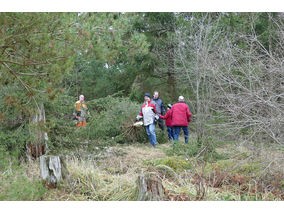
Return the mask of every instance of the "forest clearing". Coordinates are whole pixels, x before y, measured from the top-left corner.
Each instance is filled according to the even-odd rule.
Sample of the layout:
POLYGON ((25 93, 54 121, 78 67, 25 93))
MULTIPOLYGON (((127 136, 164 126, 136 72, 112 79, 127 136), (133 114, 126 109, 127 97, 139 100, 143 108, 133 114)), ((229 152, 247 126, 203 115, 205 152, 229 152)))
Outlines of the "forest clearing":
MULTIPOLYGON (((151 172, 156 173, 166 190, 165 200, 175 201, 214 200, 242 201, 259 200, 283 200, 283 180, 281 176, 283 171, 282 162, 277 160, 267 167, 267 163, 282 156, 281 152, 267 150, 255 156, 250 147, 230 143, 224 146, 224 143, 218 144, 216 150, 219 155, 215 161, 204 164, 202 160, 186 155, 186 144, 180 143, 174 149, 173 144, 165 143, 154 149, 149 145, 140 144, 128 145, 119 145, 108 147, 103 147, 95 153, 86 153, 83 147, 76 152, 66 155, 66 162, 70 177, 56 188, 45 188, 41 185, 39 162, 33 161, 27 164, 23 163, 15 172, 12 166, 1 176, 1 200, 20 200, 81 201, 91 200, 96 201, 131 201, 137 199, 137 179, 139 175, 151 172), (22 182, 26 185, 21 187, 22 182)), ((194 137, 190 139, 194 144, 194 137)), ((188 147, 194 148, 193 144, 188 147)))
POLYGON ((284 13, 250 13, 166 12, 149 13, 129 12, 93 13, 89 12, 75 13, 6 13, 0 12, 0 201, 7 201, 201 201, 284 201, 284 53, 284 13), (169 125, 167 114, 171 117, 173 124, 178 116, 174 113, 181 109, 185 110, 179 114, 186 124, 169 125), (174 128, 172 140, 167 134, 174 128))

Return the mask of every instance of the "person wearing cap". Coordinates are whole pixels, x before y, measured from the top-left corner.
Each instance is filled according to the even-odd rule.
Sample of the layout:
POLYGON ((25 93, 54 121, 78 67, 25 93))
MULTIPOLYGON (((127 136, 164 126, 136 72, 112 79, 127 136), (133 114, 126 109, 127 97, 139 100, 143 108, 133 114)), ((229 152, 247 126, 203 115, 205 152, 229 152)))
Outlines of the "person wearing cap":
POLYGON ((155 131, 155 125, 154 121, 159 117, 157 114, 156 107, 155 105, 151 103, 151 97, 149 93, 145 93, 144 98, 145 102, 144 103, 141 107, 141 111, 140 112, 138 116, 137 114, 136 121, 137 121, 142 118, 143 118, 143 125, 145 126, 147 135, 148 135, 150 142, 150 144, 154 147, 155 147, 157 143, 155 131))
MULTIPOLYGON (((154 91, 153 96, 153 100, 152 98, 151 103, 153 103, 156 107, 157 113, 160 114, 165 115, 166 111, 165 107, 163 103, 162 99, 159 98, 159 94, 158 91, 154 91)), ((164 124, 163 120, 159 119, 157 121, 158 125, 161 130, 164 130, 164 124)))
POLYGON ((188 143, 188 125, 191 120, 191 117, 192 115, 189 110, 188 105, 184 102, 184 98, 183 96, 179 96, 178 101, 178 103, 174 104, 171 109, 172 113, 172 123, 174 134, 174 140, 178 140, 179 136, 180 130, 183 129, 185 137, 185 143, 188 143))
POLYGON ((171 110, 172 106, 173 105, 169 104, 167 106, 167 112, 165 116, 161 115, 160 114, 160 118, 166 120, 166 123, 168 135, 170 141, 174 139, 173 136, 172 120, 172 112, 171 110))
POLYGON ((84 95, 80 95, 79 98, 79 99, 74 105, 75 109, 74 116, 76 116, 72 119, 75 120, 77 128, 78 127, 85 126, 86 124, 86 114, 87 112, 89 116, 90 114, 84 100, 84 95))

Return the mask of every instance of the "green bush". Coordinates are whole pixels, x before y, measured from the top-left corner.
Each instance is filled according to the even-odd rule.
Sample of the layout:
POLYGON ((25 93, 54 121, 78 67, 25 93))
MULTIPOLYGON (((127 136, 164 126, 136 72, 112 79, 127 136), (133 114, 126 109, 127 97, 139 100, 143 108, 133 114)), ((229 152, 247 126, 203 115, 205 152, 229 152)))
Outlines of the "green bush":
MULTIPOLYGON (((46 122, 49 138, 49 147, 52 153, 64 148, 71 149, 81 147, 93 152, 95 147, 108 146, 114 145, 117 143, 148 143, 148 137, 144 127, 134 128, 132 126, 138 113, 140 112, 141 104, 132 101, 128 98, 124 97, 116 97, 122 95, 118 93, 113 95, 102 98, 86 101, 86 105, 88 106, 91 116, 87 118, 87 125, 83 127, 77 128, 76 127, 72 120, 74 107, 73 106, 76 100, 74 98, 67 96, 63 96, 52 104, 46 104, 46 117, 47 123, 46 122)), ((163 133, 157 126, 156 131, 158 144, 167 142, 167 135, 165 131, 163 133)))
POLYGON ((14 201, 19 200, 17 201, 24 200, 41 200, 46 192, 45 188, 39 179, 35 179, 31 180, 26 177, 25 172, 22 166, 23 164, 19 159, 17 154, 12 154, 15 152, 9 152, 0 150, 0 174, 1 172, 0 179, 0 200, 9 200, 14 201))
POLYGON ((151 160, 145 161, 146 166, 147 165, 155 165, 153 166, 163 165, 167 166, 171 168, 175 171, 179 171, 181 170, 188 169, 192 168, 192 166, 189 161, 184 159, 185 158, 179 157, 169 157, 165 158, 162 158, 154 160, 151 160))
POLYGON ((19 158, 20 153, 19 153, 16 151, 7 152, 6 150, 0 147, 0 172, 5 171, 11 168, 17 167, 20 163, 19 158))
POLYGON ((48 146, 49 144, 49 149, 53 152, 63 148, 73 148, 77 147, 79 142, 81 142, 77 140, 75 129, 76 131, 76 126, 72 119, 73 117, 74 105, 76 101, 76 98, 64 95, 63 94, 60 98, 51 103, 45 103, 46 122, 46 126, 49 139, 48 146))
POLYGON ((92 116, 90 120, 87 128, 85 128, 85 131, 88 131, 89 139, 98 139, 98 138, 106 140, 115 139, 113 138, 118 137, 117 142, 125 143, 126 142, 141 142, 141 134, 145 134, 142 128, 134 130, 131 127, 134 122, 136 117, 140 110, 140 104, 131 101, 127 98, 108 96, 107 97, 94 100, 88 103, 88 106, 92 114, 92 116), (131 135, 133 137, 127 137, 131 135))
POLYGON ((143 128, 135 130, 129 132, 131 126, 134 122, 134 120, 140 109, 140 105, 130 101, 128 98, 116 97, 116 93, 115 95, 88 101, 86 101, 86 105, 88 106, 91 116, 87 117, 87 125, 78 129, 72 119, 73 118, 74 104, 77 99, 67 96, 63 96, 59 101, 52 104, 46 104, 47 124, 50 141, 49 148, 54 151, 63 148, 68 148, 70 149, 75 148, 88 142, 88 148, 100 146, 113 145, 116 143, 139 142, 144 142, 144 133, 143 128))
POLYGON ((23 124, 21 126, 12 128, 13 129, 4 128, 0 128, 0 153, 1 151, 9 153, 9 155, 11 155, 19 158, 20 157, 24 154, 26 140, 27 142, 29 138, 28 128, 23 124))
POLYGON ((1 178, 0 189, 1 187, 0 200, 17 201, 31 201, 42 200, 46 192, 46 188, 44 186, 40 181, 41 180, 30 180, 26 178, 24 174, 20 174, 12 173, 1 178))
POLYGON ((157 124, 155 129, 157 141, 160 145, 161 144, 167 143, 169 139, 168 140, 168 136, 166 130, 162 131, 158 126, 157 124))

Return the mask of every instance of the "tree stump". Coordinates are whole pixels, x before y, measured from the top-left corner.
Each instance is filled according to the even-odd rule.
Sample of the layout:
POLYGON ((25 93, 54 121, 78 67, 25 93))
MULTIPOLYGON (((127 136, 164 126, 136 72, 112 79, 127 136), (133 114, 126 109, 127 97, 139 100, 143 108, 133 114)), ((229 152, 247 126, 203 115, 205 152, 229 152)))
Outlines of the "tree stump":
POLYGON ((45 117, 45 113, 44 106, 45 105, 41 104, 39 111, 33 115, 30 119, 30 131, 31 141, 26 144, 27 156, 30 161, 32 159, 36 159, 42 155, 46 154, 47 152, 48 147, 47 146, 48 136, 45 130, 44 129, 46 120, 45 117))
POLYGON ((165 189, 162 184, 161 180, 156 173, 151 172, 144 175, 140 175, 137 180, 137 200, 140 201, 159 201, 166 200, 167 196, 166 190, 165 189))
POLYGON ((40 163, 41 177, 45 182, 48 187, 52 188, 56 188, 57 184, 63 179, 65 179, 68 175, 68 171, 66 167, 66 165, 63 159, 63 157, 55 156, 41 156, 40 159, 40 163))

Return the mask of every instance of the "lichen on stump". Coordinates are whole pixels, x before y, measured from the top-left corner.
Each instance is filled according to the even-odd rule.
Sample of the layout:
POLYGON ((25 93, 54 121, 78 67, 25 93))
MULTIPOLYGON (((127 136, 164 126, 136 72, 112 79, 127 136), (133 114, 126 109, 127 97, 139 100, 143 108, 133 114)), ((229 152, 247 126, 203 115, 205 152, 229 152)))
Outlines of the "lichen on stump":
POLYGON ((161 180, 156 173, 152 172, 151 172, 149 173, 148 173, 138 176, 137 183, 137 198, 135 198, 139 201, 158 201, 167 200, 167 194, 165 189, 163 185, 161 180))
POLYGON ((41 177, 48 187, 52 188, 56 188, 57 184, 63 179, 66 179, 68 175, 68 171, 66 167, 66 165, 62 156, 41 156, 40 159, 40 163, 41 177))

